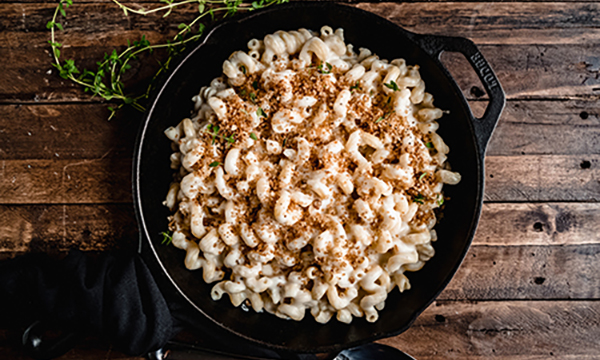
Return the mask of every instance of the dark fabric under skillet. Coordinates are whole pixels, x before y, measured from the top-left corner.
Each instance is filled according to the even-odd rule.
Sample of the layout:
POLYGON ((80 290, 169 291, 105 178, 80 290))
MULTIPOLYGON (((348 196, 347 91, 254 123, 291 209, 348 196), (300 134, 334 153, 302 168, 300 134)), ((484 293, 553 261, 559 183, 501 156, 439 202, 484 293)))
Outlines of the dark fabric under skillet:
POLYGON ((43 254, 28 255, 0 263, 0 322, 5 326, 28 325, 24 322, 39 320, 43 321, 51 328, 55 326, 65 331, 73 331, 83 334, 100 335, 121 350, 130 354, 140 354, 163 346, 173 334, 173 323, 170 312, 165 301, 145 264, 138 256, 103 254, 97 257, 90 257, 79 251, 71 251, 67 257, 60 261, 54 260, 43 254))
MULTIPOLYGON (((132 355, 140 355, 161 348, 180 330, 185 326, 189 318, 184 307, 176 303, 167 304, 148 268, 137 253, 116 255, 105 253, 94 257, 77 250, 73 250, 63 260, 54 260, 44 254, 32 254, 0 262, 0 327, 26 326, 35 321, 43 321, 47 328, 76 333, 80 336, 87 335, 100 335, 119 350, 132 355)), ((312 355, 283 354, 257 347, 243 341, 233 342, 214 336, 210 328, 199 329, 195 326, 203 340, 202 346, 211 349, 240 354, 275 359, 315 359, 312 355)))

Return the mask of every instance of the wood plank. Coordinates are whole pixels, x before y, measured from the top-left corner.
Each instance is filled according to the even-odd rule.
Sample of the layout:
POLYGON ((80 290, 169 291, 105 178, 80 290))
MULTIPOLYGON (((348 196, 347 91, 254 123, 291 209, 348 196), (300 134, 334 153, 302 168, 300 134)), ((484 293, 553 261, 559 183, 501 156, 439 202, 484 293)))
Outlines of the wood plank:
MULTIPOLYGON (((592 51, 593 45, 514 45, 510 46, 496 45, 480 45, 479 49, 497 75, 509 100, 514 99, 583 99, 596 100, 600 99, 600 64, 592 51)), ((453 53, 444 53, 441 60, 449 70, 467 98, 473 98, 472 91, 473 87, 481 88, 481 84, 475 73, 467 63, 465 58, 461 54, 453 53)))
MULTIPOLYGON (((131 202, 131 160, 127 158, 115 158, 101 157, 94 159, 72 160, 4 160, 0 161, 0 193, 5 194, 0 200, 0 204, 51 204, 131 202)), ((490 156, 486 158, 486 181, 485 200, 494 202, 569 201, 586 201, 595 202, 600 200, 600 155, 571 156, 571 155, 541 156, 490 156)))
POLYGON ((399 336, 379 341, 400 349, 420 360, 455 358, 468 359, 512 359, 523 360, 556 358, 565 359, 600 359, 600 344, 597 340, 600 336, 600 302, 588 301, 571 302, 567 301, 554 302, 546 301, 512 301, 510 302, 485 302, 471 303, 437 302, 431 305, 417 320, 409 330, 399 336))
MULTIPOLYGON (((481 50, 497 73, 510 99, 551 98, 582 98, 597 99, 600 95, 599 64, 594 44, 600 37, 592 39, 573 34, 563 35, 574 29, 584 34, 591 34, 599 30, 597 17, 588 16, 597 4, 563 3, 547 4, 487 4, 482 8, 464 2, 448 5, 420 3, 393 5, 389 4, 367 4, 382 13, 393 11, 393 21, 400 22, 400 18, 408 24, 428 24, 421 18, 421 12, 429 19, 438 19, 439 25, 425 29, 406 27, 421 32, 468 36, 480 44, 481 50), (522 7, 526 14, 519 18, 523 41, 507 45, 506 39, 514 39, 511 18, 502 15, 508 8, 517 13, 522 7), (537 29, 543 30, 549 39, 559 39, 553 43, 540 42, 536 33, 537 29), (561 36, 570 41, 560 43, 561 36), (405 11, 409 16, 399 18, 405 11)), ((0 22, 0 26, 12 30, 0 33, 0 56, 6 60, 5 70, 0 75, 0 83, 5 84, 0 91, 0 102, 72 101, 90 100, 77 87, 57 77, 49 62, 46 23, 52 10, 51 4, 2 4, 0 11, 8 15, 0 22)), ((152 17, 131 17, 115 16, 111 4, 82 4, 72 8, 72 16, 66 25, 69 30, 57 40, 69 45, 63 51, 65 58, 74 58, 80 67, 89 67, 113 47, 105 44, 124 45, 127 39, 137 39, 144 33, 153 42, 163 40, 174 31, 179 18, 170 18, 170 22, 152 17)), ((456 57, 449 56, 447 60, 449 67, 457 69, 454 74, 463 89, 468 91, 479 83, 472 69, 460 65, 456 57)), ((141 85, 141 81, 152 74, 154 61, 148 61, 149 66, 134 69, 130 83, 141 85)))
MULTIPOLYGON (((67 238, 75 244, 84 244, 85 250, 98 251, 111 246, 113 242, 122 237, 135 237, 135 220, 132 203, 122 204, 86 205, 0 205, 0 227, 3 240, 0 244, 0 251, 25 252, 32 246, 31 251, 44 251, 43 242, 36 243, 35 238, 54 245, 48 247, 62 252, 66 247, 60 244, 67 238), (110 241, 108 245, 102 241, 110 241)), ((600 203, 549 203, 527 204, 485 203, 483 208, 479 226, 473 242, 474 246, 512 247, 517 246, 558 246, 596 245, 600 244, 600 203)))
POLYGON ((440 294, 439 299, 460 300, 501 300, 520 299, 524 300, 563 299, 600 299, 600 279, 596 276, 598 260, 600 262, 600 243, 588 245, 568 246, 487 246, 475 245, 471 247, 462 265, 444 291, 440 294))
POLYGON ((0 119, 0 160, 81 159, 114 158, 132 155, 138 127, 141 121, 142 114, 132 110, 121 113, 111 121, 106 121, 110 113, 104 104, 68 104, 64 105, 0 105, 0 111, 3 115, 0 119))
POLYGON ((72 160, 16 160, 0 161, 0 193, 4 194, 0 202, 6 204, 38 204, 45 203, 49 204, 64 203, 98 203, 131 202, 131 159, 101 157, 94 159, 72 160))
MULTIPOLYGON (((597 101, 509 101, 506 107, 490 141, 487 152, 487 156, 508 155, 579 155, 595 154, 600 147, 600 114, 597 101), (556 144, 561 144, 559 148, 556 144)), ((473 100, 470 104, 475 114, 482 114, 487 103, 473 100)), ((443 119, 440 126, 444 126, 443 119)))
MULTIPOLYGON (((451 33, 460 33, 482 44, 526 44, 589 43, 597 40, 600 35, 600 19, 589 14, 597 13, 600 9, 598 2, 487 2, 475 3, 470 2, 409 2, 405 3, 389 2, 360 2, 352 5, 381 16, 411 31, 444 35, 451 33)), ((157 22, 163 32, 167 29, 174 30, 180 22, 188 20, 198 12, 195 6, 184 6, 173 12, 164 20, 161 14, 150 14, 145 17, 132 14, 127 19, 116 5, 109 1, 77 2, 69 9, 67 19, 70 29, 110 30, 109 34, 100 34, 104 36, 114 34, 116 30, 129 30, 137 28, 144 31, 155 31, 151 24, 157 22), (91 19, 92 23, 85 23, 91 19)), ((51 1, 31 4, 21 2, 0 4, 4 18, 0 21, 0 25, 15 32, 32 31, 45 31, 45 26, 56 4, 51 1)), ((89 41, 92 36, 83 36, 73 41, 89 41)), ((148 9, 158 6, 151 2, 144 5, 148 9)))
MULTIPOLYGON (((0 111, 3 115, 0 119, 0 159, 9 160, 44 159, 55 159, 57 154, 60 159, 83 159, 123 157, 132 153, 138 125, 141 120, 142 114, 132 110, 121 113, 111 121, 106 121, 109 114, 105 104, 47 104, 45 105, 0 105, 0 111)), ((490 142, 487 156, 500 155, 584 155, 596 153, 600 145, 600 114, 596 101, 511 101, 507 105, 490 142), (555 147, 560 143, 561 148, 555 147)), ((472 101, 470 105, 475 113, 483 113, 486 103, 482 101, 472 101)), ((441 126, 447 126, 451 119, 441 121, 441 126)))
POLYGON ((73 247, 86 251, 100 251, 136 248, 138 239, 136 222, 132 204, 110 204, 108 205, 44 205, 22 206, 0 206, 0 253, 9 254, 31 252, 38 252, 59 253, 67 251, 73 247))
POLYGON ((594 244, 600 244, 600 203, 484 203, 479 225, 474 241, 474 245, 501 246, 579 245, 594 244))
MULTIPOLYGON (((600 278, 594 275, 600 258, 600 235, 599 228, 600 206, 596 204, 563 203, 559 204, 539 204, 536 208, 528 204, 490 204, 485 204, 480 226, 472 246, 459 271, 439 298, 449 300, 564 299, 600 299, 600 278), (539 234, 535 242, 526 236, 532 232, 539 234), (556 219, 543 218, 553 213, 556 219), (540 232, 536 223, 542 223, 540 232)), ((18 253, 33 252, 62 253, 73 247, 91 251, 106 251, 125 248, 134 249, 137 243, 133 207, 129 204, 108 204, 104 205, 52 205, 0 206, 0 247, 3 257, 11 257, 18 253)))
POLYGON ((375 13, 413 32, 443 35, 454 35, 467 37, 480 44, 572 44, 593 43, 600 35, 598 27, 599 18, 588 15, 599 11, 600 3, 527 2, 465 2, 414 3, 376 2, 373 3, 358 3, 356 7, 375 13))
POLYGON ((486 157, 486 185, 484 197, 486 201, 512 201, 519 202, 542 201, 600 201, 600 155, 590 154, 583 156, 560 155, 510 156, 492 156, 486 157))

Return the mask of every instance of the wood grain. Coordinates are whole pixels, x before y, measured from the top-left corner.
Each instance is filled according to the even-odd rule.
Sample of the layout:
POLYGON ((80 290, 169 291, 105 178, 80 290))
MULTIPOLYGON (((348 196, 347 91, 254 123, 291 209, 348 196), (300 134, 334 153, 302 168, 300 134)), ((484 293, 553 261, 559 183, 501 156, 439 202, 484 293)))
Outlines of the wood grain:
MULTIPOLYGON (((100 251, 118 248, 121 239, 136 239, 137 229, 132 203, 92 205, 0 205, 0 252, 11 252, 20 253, 28 251, 64 251, 73 246, 92 251, 100 251)), ((571 246, 600 244, 600 203, 561 203, 515 204, 492 203, 484 204, 480 223, 473 244, 481 247, 547 246, 552 245, 556 250, 562 245, 571 246)))
POLYGON ((12 253, 41 252, 57 253, 64 252, 73 247, 86 251, 105 251, 126 248, 134 248, 137 243, 137 227, 132 204, 112 204, 108 205, 39 205, 17 206, 0 206, 0 253, 7 255, 12 253))
MULTIPOLYGON (((531 205, 525 204, 485 204, 480 226, 470 250, 461 267, 444 292, 440 295, 440 299, 502 300, 511 299, 600 299, 600 278, 594 276, 597 264, 600 260, 600 234, 599 230, 600 204, 563 203, 531 205), (511 216, 501 216, 509 212, 511 216)), ((25 252, 37 252, 60 253, 74 247, 89 251, 103 251, 119 249, 133 249, 137 243, 136 227, 132 206, 128 204, 108 204, 104 205, 52 205, 0 206, 0 246, 4 257, 25 252)))
POLYGON ((521 202, 542 201, 598 201, 600 197, 600 155, 590 155, 581 156, 562 155, 508 156, 490 156, 486 158, 486 185, 484 197, 486 201, 517 201, 521 202))
MULTIPOLYGON (((357 3, 354 6, 386 18, 411 31, 443 35, 450 33, 460 33, 481 44, 566 44, 591 43, 600 36, 598 18, 590 15, 600 11, 600 5, 596 2, 496 2, 492 3, 452 2, 433 3, 429 2, 374 2, 357 3)), ((75 3, 68 11, 67 21, 70 29, 80 31, 86 28, 98 32, 100 36, 110 36, 118 31, 138 30, 164 33, 169 30, 174 31, 179 23, 190 19, 197 14, 197 8, 193 6, 184 6, 171 13, 167 19, 163 19, 161 14, 151 14, 144 17, 132 14, 127 18, 111 1, 88 1, 75 3)), ((44 32, 46 23, 52 15, 55 5, 52 1, 45 2, 37 1, 29 4, 25 0, 17 3, 8 3, 0 5, 4 17, 0 21, 0 28, 9 32, 21 33, 26 31, 44 32)), ((90 34, 73 40, 75 41, 88 41, 93 38, 90 34)), ((155 3, 133 2, 149 8, 155 3)))
POLYGON ((598 299, 600 295, 600 280, 595 275, 598 261, 600 261, 600 244, 565 246, 516 246, 502 247, 473 245, 461 267, 445 290, 438 298, 456 300, 504 300, 521 299, 525 300, 598 299))
MULTIPOLYGON (((131 202, 131 160, 127 158, 101 158, 94 159, 72 160, 0 160, 0 193, 6 194, 0 199, 1 204, 59 204, 131 202)), ((486 158, 486 181, 485 200, 497 202, 562 201, 600 201, 600 155, 570 156, 537 155, 535 156, 490 156, 486 158)))
POLYGON ((131 202, 131 158, 112 158, 101 157, 96 159, 70 160, 8 160, 0 162, 0 193, 5 194, 0 200, 3 204, 36 204, 45 203, 49 204, 64 203, 98 203, 131 202))
MULTIPOLYGON (((52 248, 59 250, 65 249, 74 244, 82 244, 88 250, 103 250, 102 239, 113 242, 120 238, 135 234, 135 220, 132 203, 119 204, 21 205, 0 205, 0 225, 3 238, 0 248, 18 252, 24 251, 36 239, 42 239, 47 242, 56 244, 52 248), (68 238, 70 242, 61 249, 60 242, 68 238)), ((485 246, 542 246, 551 245, 558 248, 562 245, 574 246, 600 244, 600 203, 540 203, 536 204, 518 203, 484 203, 479 226, 473 244, 485 246)), ((44 248, 34 247, 33 251, 43 251, 44 248)))
POLYGON ((546 2, 542 3, 528 2, 503 2, 481 3, 468 2, 416 3, 375 2, 356 4, 359 8, 372 12, 389 20, 410 31, 441 35, 455 35, 467 37, 479 44, 492 44, 515 45, 532 44, 536 45, 547 44, 572 44, 593 43, 600 35, 597 27, 599 19, 589 15, 599 10, 599 3, 582 3, 546 2))
POLYGON ((461 358, 462 359, 514 359, 521 360, 558 358, 563 359, 600 359, 600 344, 596 339, 600 337, 600 302, 592 301, 571 302, 567 301, 552 302, 542 301, 513 301, 509 302, 478 302, 472 303, 436 302, 423 313, 409 330, 399 336, 380 341, 403 350, 420 360, 461 358))
POLYGON ((475 245, 500 246, 577 245, 600 244, 600 203, 484 203, 480 221, 474 241, 475 245))
MULTIPOLYGON (((0 150, 0 160, 53 159, 86 159, 123 157, 132 154, 137 128, 142 120, 142 114, 132 110, 123 112, 111 121, 106 121, 109 113, 104 104, 86 104, 0 105, 0 150)), ((582 155, 595 154, 600 146, 600 111, 596 101, 512 101, 507 104, 489 145, 487 155, 582 155)), ((472 101, 470 105, 475 113, 483 113, 486 103, 482 101, 472 101)), ((450 126, 451 118, 440 121, 442 126, 450 126)))
POLYGON ((63 104, 61 105, 0 105, 0 156, 0 160, 60 160, 107 159, 132 156, 138 127, 141 122, 142 114, 131 110, 120 114, 111 121, 106 121, 110 114, 105 104, 63 104))
MULTIPOLYGON (((481 51, 497 73, 509 99, 540 99, 547 98, 598 99, 600 95, 599 63, 596 52, 597 35, 592 39, 582 37, 598 31, 598 18, 587 15, 596 11, 597 4, 580 3, 522 4, 525 14, 519 27, 523 41, 506 44, 506 39, 514 39, 514 20, 511 14, 520 10, 514 10, 508 15, 502 15, 514 6, 506 4, 488 4, 483 7, 465 3, 444 4, 414 3, 401 5, 386 3, 382 4, 364 4, 369 10, 385 14, 401 25, 405 21, 408 29, 422 32, 471 37, 480 47, 481 51), (409 24, 429 24, 421 19, 423 15, 433 22, 427 29, 413 28, 409 24), (555 43, 540 42, 536 33, 540 29, 555 43), (574 29, 582 34, 563 35, 574 29), (487 39, 478 38, 476 34, 486 34, 487 39), (562 37, 573 41, 561 42, 562 37)), ((75 101, 90 101, 89 97, 83 94, 78 87, 58 77, 51 67, 47 44, 48 34, 45 26, 52 10, 52 4, 8 4, 0 4, 0 12, 7 15, 0 22, 0 29, 7 30, 0 33, 0 56, 6 60, 4 70, 0 75, 0 102, 75 101)), ((177 24, 192 13, 184 14, 166 21, 156 17, 131 17, 115 16, 112 4, 81 4, 72 8, 72 14, 66 24, 68 30, 57 40, 69 45, 63 49, 65 58, 73 58, 80 67, 90 67, 114 46, 124 45, 127 39, 138 39, 143 32, 151 42, 165 41, 177 24)), ((461 86, 471 98, 468 90, 479 84, 474 71, 462 65, 460 57, 447 55, 446 62, 461 86)), ((155 68, 151 65, 141 68, 135 66, 128 81, 135 87, 149 77, 155 68)))
MULTIPOLYGON (((595 154, 600 147, 600 112, 597 101, 510 101, 505 108, 488 146, 487 156, 505 155, 580 155, 595 154)), ((483 113, 486 103, 473 100, 470 104, 474 113, 483 113)), ((439 125, 444 126, 446 122, 442 121, 439 125)))

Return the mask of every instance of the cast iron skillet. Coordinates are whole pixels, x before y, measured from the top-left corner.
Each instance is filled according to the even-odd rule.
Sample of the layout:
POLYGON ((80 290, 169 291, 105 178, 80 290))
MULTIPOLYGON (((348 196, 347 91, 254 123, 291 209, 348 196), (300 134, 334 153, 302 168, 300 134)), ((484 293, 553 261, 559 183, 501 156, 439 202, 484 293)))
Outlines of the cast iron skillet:
POLYGON ((158 92, 148 111, 138 137, 133 172, 134 200, 141 232, 141 252, 159 280, 164 294, 178 293, 187 307, 187 315, 203 327, 209 326, 217 332, 233 334, 263 346, 293 352, 332 352, 403 332, 446 286, 462 261, 474 235, 483 201, 485 148, 505 103, 504 93, 494 73, 472 42, 463 38, 413 34, 382 18, 359 9, 327 2, 301 2, 271 8, 219 24, 210 31, 203 40, 171 73, 158 92), (433 93, 437 107, 451 111, 440 122, 439 133, 450 147, 449 161, 453 169, 463 175, 459 186, 445 186, 445 193, 452 199, 446 203, 442 221, 436 227, 440 239, 435 244, 436 255, 419 271, 408 275, 413 287, 401 295, 396 289, 389 296, 377 322, 369 323, 360 317, 348 325, 333 320, 324 325, 316 323, 309 314, 300 322, 283 320, 266 313, 258 314, 233 307, 227 299, 216 302, 210 298, 211 285, 204 284, 200 271, 188 271, 183 264, 185 252, 170 246, 161 245, 160 233, 167 229, 168 209, 161 205, 172 179, 169 157, 172 152, 163 131, 189 115, 192 108, 191 97, 213 78, 221 74, 222 63, 233 51, 246 48, 248 40, 263 37, 278 30, 292 30, 303 28, 318 30, 324 25, 344 28, 346 41, 357 48, 366 47, 384 59, 405 58, 408 64, 418 64, 428 92, 433 93), (480 78, 490 99, 489 104, 482 119, 475 118, 455 81, 440 62, 439 57, 443 51, 461 52, 466 57, 480 78))

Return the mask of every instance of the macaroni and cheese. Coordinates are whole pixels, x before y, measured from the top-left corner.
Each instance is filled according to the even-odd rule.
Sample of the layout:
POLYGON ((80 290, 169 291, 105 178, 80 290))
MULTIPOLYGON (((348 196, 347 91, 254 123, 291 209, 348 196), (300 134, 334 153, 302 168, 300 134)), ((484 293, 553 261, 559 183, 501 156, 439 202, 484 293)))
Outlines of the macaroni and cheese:
POLYGON ((443 205, 442 185, 459 183, 460 174, 450 171, 446 159, 449 149, 436 131, 444 112, 433 105, 433 96, 427 93, 417 65, 407 65, 404 59, 384 60, 362 47, 357 53, 351 44, 345 44, 343 30, 325 26, 317 33, 304 29, 267 35, 263 40, 250 40, 247 51, 235 51, 223 64, 223 74, 194 96, 194 114, 164 132, 173 143, 171 168, 178 171, 164 202, 174 213, 170 218, 173 245, 186 251, 185 266, 191 270, 202 269, 203 281, 214 284, 211 295, 215 301, 227 295, 234 305, 272 313, 280 317, 301 320, 308 309, 317 322, 326 323, 334 316, 341 322, 350 323, 354 317, 365 317, 368 322, 376 321, 389 293, 397 286, 401 293, 411 287, 404 272, 417 271, 434 255, 433 241, 437 241, 435 209, 443 205))

